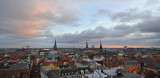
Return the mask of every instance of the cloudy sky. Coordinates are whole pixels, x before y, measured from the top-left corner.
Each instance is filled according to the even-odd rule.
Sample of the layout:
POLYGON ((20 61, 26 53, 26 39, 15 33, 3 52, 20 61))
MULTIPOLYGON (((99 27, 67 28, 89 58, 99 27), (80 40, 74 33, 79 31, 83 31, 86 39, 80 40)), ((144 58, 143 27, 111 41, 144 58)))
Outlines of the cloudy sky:
POLYGON ((132 47, 160 47, 160 0, 0 0, 0 48, 21 48, 27 46, 25 45, 30 45, 31 47, 40 48, 49 48, 53 47, 55 38, 57 42, 58 47, 64 47, 68 48, 72 47, 81 48, 85 47, 85 42, 88 40, 89 46, 94 45, 97 47, 99 46, 99 41, 102 41, 103 47, 121 47, 125 45, 132 47))

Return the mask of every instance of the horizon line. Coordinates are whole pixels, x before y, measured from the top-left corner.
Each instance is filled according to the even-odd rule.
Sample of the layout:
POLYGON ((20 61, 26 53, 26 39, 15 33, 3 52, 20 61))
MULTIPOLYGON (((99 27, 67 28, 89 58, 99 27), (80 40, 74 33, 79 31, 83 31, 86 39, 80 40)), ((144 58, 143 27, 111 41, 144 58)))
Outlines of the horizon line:
MULTIPOLYGON (((160 48, 160 46, 127 46, 127 48, 160 48)), ((102 48, 124 48, 124 46, 104 46, 102 48)), ((30 48, 52 48, 52 47, 30 47, 30 48)), ((73 47, 58 47, 58 48, 73 48, 73 47)), ((74 46, 74 48, 85 48, 85 47, 76 47, 74 46)), ((10 48, 20 48, 20 47, 10 47, 10 48)), ((94 48, 99 48, 99 46, 95 46, 94 48)), ((3 49, 4 47, 2 47, 0 49, 3 49)), ((88 47, 88 48, 92 48, 92 47, 88 47)), ((9 47, 6 47, 6 48, 9 48, 9 47)), ((27 48, 25 47, 25 48, 27 48)), ((22 47, 21 47, 22 48, 22 47)))

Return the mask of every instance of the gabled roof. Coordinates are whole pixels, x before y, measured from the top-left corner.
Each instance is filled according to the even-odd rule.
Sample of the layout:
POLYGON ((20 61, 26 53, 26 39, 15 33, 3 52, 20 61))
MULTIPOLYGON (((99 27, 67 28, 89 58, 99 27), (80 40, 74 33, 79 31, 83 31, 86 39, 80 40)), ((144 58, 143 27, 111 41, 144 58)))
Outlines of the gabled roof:
POLYGON ((156 62, 148 61, 150 60, 143 60, 145 59, 138 61, 146 64, 152 63, 157 67, 158 67, 159 70, 160 68, 160 63, 156 62))
POLYGON ((122 57, 116 57, 120 60, 124 60, 126 58, 122 57))
MULTIPOLYGON (((65 62, 63 61, 51 62, 43 61, 42 64, 52 64, 50 63, 57 64, 63 64, 65 62)), ((69 64, 70 64, 74 65, 75 63, 75 61, 65 61, 69 64)))
POLYGON ((21 69, 29 69, 29 67, 27 63, 23 63, 21 64, 16 64, 10 67, 10 70, 14 70, 21 69))
POLYGON ((124 64, 127 65, 134 65, 138 63, 138 61, 134 60, 127 60, 129 61, 124 61, 124 64))
POLYGON ((49 67, 45 67, 40 70, 45 74, 46 74, 51 70, 53 70, 49 67))
POLYGON ((13 54, 9 57, 13 58, 17 58, 18 56, 18 54, 13 54))

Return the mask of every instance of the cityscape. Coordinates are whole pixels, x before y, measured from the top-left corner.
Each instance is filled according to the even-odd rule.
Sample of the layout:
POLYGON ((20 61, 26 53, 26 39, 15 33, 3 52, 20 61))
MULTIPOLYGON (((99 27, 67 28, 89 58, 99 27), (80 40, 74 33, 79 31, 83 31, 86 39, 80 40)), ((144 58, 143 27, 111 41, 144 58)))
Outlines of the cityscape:
POLYGON ((160 76, 159 71, 160 65, 159 60, 160 62, 160 49, 158 48, 127 48, 127 46, 124 46, 124 48, 103 48, 103 44, 100 40, 99 44, 99 48, 95 48, 93 44, 90 48, 88 42, 87 41, 84 45, 85 48, 57 48, 58 42, 55 40, 53 48, 29 48, 27 45, 26 48, 18 49, 1 49, 0 64, 1 65, 0 69, 1 78, 159 78, 160 76))
POLYGON ((139 0, 135 1, 131 0, 31 0, 14 0, 10 1, 6 0, 0 0, 0 67, 0 78, 160 78, 160 11, 160 0, 139 0))

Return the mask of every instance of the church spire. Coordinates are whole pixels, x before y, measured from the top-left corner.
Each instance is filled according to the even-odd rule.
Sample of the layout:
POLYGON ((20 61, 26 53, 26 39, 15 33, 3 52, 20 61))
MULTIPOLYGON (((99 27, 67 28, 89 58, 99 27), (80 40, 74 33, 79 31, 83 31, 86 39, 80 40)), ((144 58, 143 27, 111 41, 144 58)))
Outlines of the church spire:
POLYGON ((100 40, 100 49, 102 49, 102 45, 100 40))
POLYGON ((102 45, 100 40, 100 54, 102 54, 102 45))
POLYGON ((55 50, 57 50, 56 40, 55 38, 54 49, 55 50))
POLYGON ((88 42, 86 40, 86 50, 88 47, 88 42))

